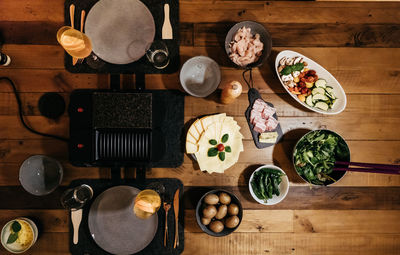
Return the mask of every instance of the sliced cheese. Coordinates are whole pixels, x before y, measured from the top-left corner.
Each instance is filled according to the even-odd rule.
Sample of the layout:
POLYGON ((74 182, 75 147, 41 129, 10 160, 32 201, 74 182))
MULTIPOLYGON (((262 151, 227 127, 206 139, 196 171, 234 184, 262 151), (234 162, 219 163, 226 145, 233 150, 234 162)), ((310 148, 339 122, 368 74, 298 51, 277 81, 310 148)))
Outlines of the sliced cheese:
POLYGON ((198 145, 196 144, 191 143, 187 141, 186 144, 186 151, 189 155, 190 154, 194 153, 198 151, 198 145))
POLYGON ((200 119, 203 129, 204 130, 206 130, 210 124, 211 126, 211 124, 215 122, 213 121, 214 119, 213 115, 209 116, 208 116, 201 118, 203 119, 200 119))
POLYGON ((199 134, 194 124, 192 124, 189 129, 188 132, 191 136, 192 135, 193 138, 195 138, 196 142, 200 139, 200 135, 202 134, 199 134))
POLYGON ((202 126, 201 122, 198 118, 198 120, 196 120, 193 124, 195 127, 199 134, 200 136, 204 131, 204 130, 202 126))
POLYGON ((186 141, 187 142, 194 144, 197 144, 197 140, 188 132, 187 134, 186 141))

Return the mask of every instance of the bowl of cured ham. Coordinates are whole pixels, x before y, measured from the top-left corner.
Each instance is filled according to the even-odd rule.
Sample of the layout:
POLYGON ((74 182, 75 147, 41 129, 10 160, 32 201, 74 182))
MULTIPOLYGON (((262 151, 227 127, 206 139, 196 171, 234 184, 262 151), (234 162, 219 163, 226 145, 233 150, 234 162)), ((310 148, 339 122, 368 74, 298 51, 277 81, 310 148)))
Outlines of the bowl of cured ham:
POLYGON ((259 23, 252 21, 244 21, 234 25, 227 34, 225 41, 225 49, 228 56, 235 65, 241 68, 250 68, 260 66, 265 62, 270 54, 272 46, 271 36, 270 35, 264 26, 259 23))

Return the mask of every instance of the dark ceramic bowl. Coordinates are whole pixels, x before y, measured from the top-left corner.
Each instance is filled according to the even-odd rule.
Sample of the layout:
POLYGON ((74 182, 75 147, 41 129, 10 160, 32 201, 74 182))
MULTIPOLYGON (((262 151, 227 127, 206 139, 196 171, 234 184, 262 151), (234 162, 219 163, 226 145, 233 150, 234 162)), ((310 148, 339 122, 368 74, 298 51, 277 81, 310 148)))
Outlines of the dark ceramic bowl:
POLYGON ((335 180, 337 181, 335 182, 331 180, 328 180, 322 185, 311 183, 304 177, 298 173, 295 162, 295 153, 299 145, 300 141, 302 141, 307 136, 311 134, 319 131, 323 131, 327 133, 330 133, 334 135, 339 138, 339 142, 343 142, 342 143, 346 148, 348 152, 348 157, 344 158, 336 158, 337 161, 345 161, 350 162, 350 151, 348 145, 342 136, 341 136, 335 132, 326 129, 323 129, 319 130, 314 130, 307 133, 300 138, 294 147, 292 155, 292 161, 294 168, 296 172, 304 181, 316 186, 328 186, 332 184, 336 183, 342 179, 347 172, 348 171, 334 171, 328 175, 335 180))
MULTIPOLYGON (((203 231, 209 235, 217 237, 220 237, 228 235, 235 231, 239 226, 241 223, 243 215, 243 209, 239 199, 238 199, 236 195, 231 192, 225 190, 219 189, 215 190, 212 190, 204 194, 198 202, 196 208, 196 219, 199 226, 203 231), (231 203, 237 204, 239 208, 239 212, 237 215, 239 219, 239 224, 234 228, 224 228, 222 232, 216 233, 210 230, 206 225, 202 224, 201 220, 202 216, 202 212, 207 203, 204 202, 204 198, 209 194, 217 194, 217 195, 222 192, 227 193, 231 198, 231 203)), ((218 209, 218 205, 221 203, 217 203, 217 207, 218 209)))
POLYGON ((251 28, 251 32, 254 36, 254 34, 260 34, 260 40, 264 45, 263 51, 261 57, 257 61, 246 66, 239 66, 234 63, 237 67, 244 68, 248 68, 257 67, 263 65, 266 61, 271 52, 272 46, 272 42, 271 37, 269 33, 265 27, 259 23, 252 21, 243 21, 234 25, 229 31, 226 36, 225 41, 225 49, 229 59, 230 52, 230 44, 232 40, 233 42, 233 37, 238 30, 244 26, 247 28, 251 28))

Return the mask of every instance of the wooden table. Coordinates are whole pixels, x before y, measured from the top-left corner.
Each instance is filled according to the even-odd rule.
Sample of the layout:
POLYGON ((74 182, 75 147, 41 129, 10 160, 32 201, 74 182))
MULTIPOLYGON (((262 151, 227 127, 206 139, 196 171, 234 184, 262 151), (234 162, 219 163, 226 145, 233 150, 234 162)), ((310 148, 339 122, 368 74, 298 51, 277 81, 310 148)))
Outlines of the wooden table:
MULTIPOLYGON (((221 66, 223 83, 232 79, 241 80, 241 71, 230 67, 222 45, 227 30, 235 21, 254 20, 263 23, 271 33, 274 47, 269 63, 254 72, 255 85, 263 93, 263 97, 275 105, 285 136, 285 140, 274 147, 261 150, 255 148, 243 114, 248 104, 246 91, 233 105, 220 105, 216 96, 204 99, 185 97, 185 121, 206 113, 223 112, 235 117, 242 129, 245 150, 240 156, 239 162, 223 174, 202 173, 186 155, 183 165, 174 169, 150 169, 147 177, 172 177, 181 179, 186 187, 185 254, 241 255, 246 254, 303 254, 307 255, 332 254, 400 254, 400 176, 354 173, 349 173, 335 186, 311 189, 296 176, 290 158, 292 147, 304 129, 328 128, 342 134, 349 144, 353 161, 384 163, 400 163, 400 4, 395 2, 334 2, 181 0, 180 5, 181 63, 195 55, 211 55, 221 66), (336 116, 326 116, 307 111, 296 103, 282 88, 271 68, 277 51, 291 49, 305 54, 325 67, 339 80, 347 94, 348 104, 344 112, 336 116), (202 233, 195 222, 193 206, 197 201, 193 200, 203 187, 222 186, 233 191, 240 197, 245 210, 242 224, 236 232, 224 238, 214 238, 202 233), (287 171, 291 184, 287 199, 275 206, 261 206, 252 200, 247 189, 247 178, 258 165, 274 163, 287 171)), ((45 92, 59 92, 68 101, 70 91, 80 88, 108 88, 108 75, 70 74, 63 67, 64 51, 56 42, 56 30, 63 25, 63 0, 0 0, 0 29, 6 40, 2 50, 13 58, 10 67, 0 67, 0 76, 7 76, 14 80, 21 94, 24 113, 31 126, 44 132, 68 136, 68 118, 66 114, 57 121, 51 121, 39 115, 37 104, 39 97, 45 92)), ((32 198, 20 186, 18 179, 19 165, 31 154, 45 154, 60 160, 65 168, 63 186, 78 178, 107 178, 110 174, 108 169, 72 167, 68 162, 67 145, 62 142, 37 136, 24 129, 17 117, 17 107, 15 99, 8 84, 0 81, 0 225, 17 216, 28 216, 39 224, 41 233, 38 241, 28 254, 68 254, 68 213, 59 207, 58 200, 63 187, 47 197, 32 198)), ((180 89, 178 73, 170 75, 146 75, 147 87, 151 89, 180 89)), ((133 88, 133 76, 123 75, 124 88, 133 88)), ((124 175, 131 176, 129 169, 124 175)), ((1 248, 1 254, 7 253, 1 248)))

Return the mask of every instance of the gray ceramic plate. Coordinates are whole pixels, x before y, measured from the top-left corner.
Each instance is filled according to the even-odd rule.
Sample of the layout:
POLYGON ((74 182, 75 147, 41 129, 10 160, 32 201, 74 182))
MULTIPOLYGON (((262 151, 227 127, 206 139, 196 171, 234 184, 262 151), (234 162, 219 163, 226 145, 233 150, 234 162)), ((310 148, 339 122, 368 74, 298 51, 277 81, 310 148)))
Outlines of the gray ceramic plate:
POLYGON ((61 182, 63 177, 63 169, 60 163, 56 160, 52 158, 42 155, 35 155, 30 157, 24 161, 20 168, 19 175, 19 180, 24 189, 28 192, 34 195, 40 196, 49 194, 57 188, 61 182))
POLYGON ((93 52, 102 59, 113 64, 127 64, 136 61, 142 57, 153 42, 155 34, 155 24, 153 16, 147 7, 140 0, 100 0, 89 11, 85 25, 85 32, 91 40, 93 48, 93 52))
POLYGON ((153 239, 157 231, 158 223, 157 213, 146 220, 138 219, 133 212, 133 203, 136 196, 141 190, 130 186, 117 186, 106 190, 97 197, 90 208, 88 220, 89 230, 96 244, 109 253, 123 255, 137 253, 146 247, 153 239))

